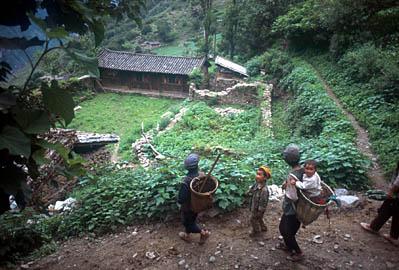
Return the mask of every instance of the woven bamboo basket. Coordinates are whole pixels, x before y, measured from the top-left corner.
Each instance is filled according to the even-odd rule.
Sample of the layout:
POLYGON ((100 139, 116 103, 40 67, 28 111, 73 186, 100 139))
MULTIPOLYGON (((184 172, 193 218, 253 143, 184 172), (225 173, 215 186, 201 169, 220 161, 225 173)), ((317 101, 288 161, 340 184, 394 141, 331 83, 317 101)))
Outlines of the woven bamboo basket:
MULTIPOLYGON (((311 223, 316 220, 319 216, 325 209, 327 206, 327 204, 317 204, 313 202, 309 199, 300 191, 299 194, 296 212, 296 215, 299 221, 305 226, 311 223)), ((323 182, 321 182, 322 188, 321 197, 325 200, 323 201, 327 201, 328 197, 334 194, 333 190, 326 184, 323 182)))
POLYGON ((197 213, 208 209, 212 206, 214 194, 218 187, 218 181, 214 176, 210 175, 204 186, 202 191, 199 193, 202 183, 206 180, 207 175, 200 175, 196 177, 191 181, 190 186, 191 195, 190 208, 192 211, 197 213))

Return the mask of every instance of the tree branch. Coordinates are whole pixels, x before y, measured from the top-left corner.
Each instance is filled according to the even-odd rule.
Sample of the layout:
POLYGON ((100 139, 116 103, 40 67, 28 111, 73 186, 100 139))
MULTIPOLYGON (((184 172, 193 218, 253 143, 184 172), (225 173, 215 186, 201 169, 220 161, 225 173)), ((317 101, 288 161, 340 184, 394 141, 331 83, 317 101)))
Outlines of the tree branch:
POLYGON ((44 56, 51 51, 56 49, 60 49, 62 47, 56 47, 48 48, 49 42, 49 40, 47 40, 45 44, 45 48, 43 52, 40 56, 39 58, 33 66, 28 78, 25 83, 23 88, 21 92, 21 95, 25 94, 28 85, 30 81, 35 70, 44 56))

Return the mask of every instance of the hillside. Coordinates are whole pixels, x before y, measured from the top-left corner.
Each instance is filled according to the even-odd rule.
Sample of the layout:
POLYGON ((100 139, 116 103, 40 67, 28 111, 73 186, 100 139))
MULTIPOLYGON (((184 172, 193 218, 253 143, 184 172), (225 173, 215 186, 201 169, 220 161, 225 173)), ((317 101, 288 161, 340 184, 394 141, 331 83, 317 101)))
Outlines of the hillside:
MULTIPOLYGON (((0 85, 1 99, 0 136, 1 174, 6 175, 1 184, 3 205, 9 206, 8 197, 12 193, 26 209, 21 212, 4 211, 0 218, 0 268, 62 269, 66 268, 89 269, 203 269, 208 268, 233 269, 397 269, 399 262, 395 255, 397 250, 378 235, 369 235, 357 225, 362 221, 368 222, 375 216, 380 203, 366 198, 363 193, 370 188, 385 190, 399 159, 399 6, 398 1, 298 0, 203 0, 148 0, 147 8, 118 5, 113 1, 76 1, 43 1, 56 24, 49 26, 48 36, 65 40, 68 49, 47 51, 28 84, 22 76, 14 75, 24 87, 7 88, 0 85), (247 67, 248 81, 258 83, 250 92, 256 106, 226 105, 217 99, 177 101, 97 92, 79 84, 77 77, 98 72, 96 55, 103 48, 136 52, 176 55, 221 55, 247 67), (285 260, 286 254, 275 249, 279 234, 280 202, 271 202, 268 209, 269 230, 260 240, 247 237, 248 219, 245 192, 253 181, 255 169, 264 164, 270 167, 272 174, 269 184, 281 185, 290 169, 280 154, 290 144, 299 145, 302 160, 315 159, 322 179, 333 188, 346 188, 360 197, 360 203, 354 208, 331 208, 332 224, 323 216, 317 222, 300 230, 298 237, 307 259, 297 265, 285 260), (212 216, 201 215, 200 221, 213 232, 206 246, 183 242, 175 235, 181 228, 176 197, 184 174, 183 159, 191 152, 199 153, 201 170, 208 172, 218 154, 223 154, 211 174, 219 180, 212 216), (114 149, 113 162, 92 162, 88 164, 71 150, 39 138, 54 125, 100 132, 114 132, 121 136, 118 151, 114 149), (49 185, 64 191, 53 178, 54 174, 73 179, 77 186, 67 195, 77 199, 76 207, 67 214, 59 215, 29 194, 37 195, 35 186, 49 185), (38 77, 45 74, 54 74, 71 73, 75 78, 50 84, 40 83, 38 77), (46 150, 55 153, 59 159, 47 176, 38 170, 50 162, 46 150), (145 131, 146 142, 137 152, 134 143, 145 131), (264 125, 264 108, 271 112, 270 125, 264 125), (142 155, 151 162, 140 165, 142 155), (222 114, 226 108, 234 113, 222 114)), ((0 78, 6 80, 7 66, 2 64, 0 78)), ((216 72, 212 66, 208 73, 212 79, 216 72)), ((391 220, 381 230, 388 233, 391 220)), ((6 61, 19 62, 18 58, 12 57, 6 61)), ((29 0, 33 6, 40 2, 29 0)))

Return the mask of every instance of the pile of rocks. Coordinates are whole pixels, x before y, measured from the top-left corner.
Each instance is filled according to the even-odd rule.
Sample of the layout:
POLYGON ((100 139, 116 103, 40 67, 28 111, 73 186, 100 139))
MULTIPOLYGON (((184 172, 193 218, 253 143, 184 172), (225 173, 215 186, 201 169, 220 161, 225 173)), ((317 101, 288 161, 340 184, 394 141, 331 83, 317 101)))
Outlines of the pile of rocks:
POLYGON ((104 146, 96 150, 90 152, 79 154, 88 162, 83 166, 91 168, 95 166, 100 164, 103 165, 109 162, 110 160, 110 152, 108 147, 104 146))
MULTIPOLYGON (((151 142, 153 136, 161 134, 166 131, 172 128, 179 121, 180 121, 187 109, 183 107, 171 120, 167 127, 163 130, 159 132, 159 128, 151 130, 144 134, 142 137, 132 144, 133 151, 137 156, 140 164, 143 168, 148 169, 152 164, 158 160, 166 158, 166 157, 158 153, 156 154, 155 159, 150 159, 148 153, 145 149, 148 146, 152 147, 151 142)), ((161 116, 163 118, 171 116, 172 114, 170 111, 161 116)), ((155 149, 153 149, 153 152, 156 152, 155 149)))
POLYGON ((266 85, 263 95, 261 106, 262 120, 262 125, 263 127, 268 129, 271 133, 272 127, 272 119, 271 104, 271 100, 273 85, 271 84, 267 84, 269 85, 266 85))
POLYGON ((242 113, 243 111, 244 113, 244 110, 232 108, 230 107, 226 108, 215 108, 214 110, 222 116, 225 116, 231 114, 237 115, 242 113))
POLYGON ((196 89, 194 84, 191 84, 189 90, 189 96, 190 100, 209 101, 213 101, 219 104, 233 104, 245 106, 257 106, 259 103, 257 89, 264 84, 261 83, 239 83, 223 91, 217 92, 211 91, 207 89, 199 90, 196 89))
POLYGON ((134 151, 138 158, 140 164, 143 168, 148 169, 152 163, 147 152, 145 151, 145 147, 148 146, 149 142, 150 142, 152 137, 153 131, 150 131, 146 133, 141 138, 135 141, 132 145, 132 147, 134 151))

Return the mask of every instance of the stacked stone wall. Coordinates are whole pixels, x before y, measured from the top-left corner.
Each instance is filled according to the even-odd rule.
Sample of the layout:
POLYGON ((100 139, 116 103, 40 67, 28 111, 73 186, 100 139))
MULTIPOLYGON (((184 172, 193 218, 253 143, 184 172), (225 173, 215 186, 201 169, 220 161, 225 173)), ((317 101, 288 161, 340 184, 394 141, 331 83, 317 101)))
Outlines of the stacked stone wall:
POLYGON ((239 83, 231 87, 226 89, 226 90, 218 92, 208 90, 208 89, 201 90, 197 90, 193 84, 190 85, 189 96, 190 100, 196 100, 208 102, 212 104, 227 104, 232 105, 253 106, 257 106, 260 102, 257 90, 262 84, 258 83, 239 83))

